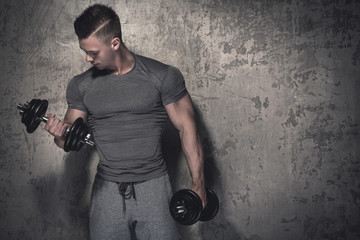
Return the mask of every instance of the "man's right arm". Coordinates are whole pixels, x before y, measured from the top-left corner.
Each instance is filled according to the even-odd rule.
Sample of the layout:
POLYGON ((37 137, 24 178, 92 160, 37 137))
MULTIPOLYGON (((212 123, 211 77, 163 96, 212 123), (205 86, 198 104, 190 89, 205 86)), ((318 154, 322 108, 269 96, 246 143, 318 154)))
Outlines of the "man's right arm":
POLYGON ((66 129, 70 127, 77 118, 81 117, 86 122, 87 118, 87 114, 86 112, 75 109, 68 109, 65 115, 64 120, 64 121, 59 120, 61 119, 56 118, 54 114, 48 114, 48 120, 45 126, 46 131, 47 131, 52 135, 54 136, 54 141, 57 146, 61 148, 65 147, 64 146, 65 140, 65 135, 66 129))

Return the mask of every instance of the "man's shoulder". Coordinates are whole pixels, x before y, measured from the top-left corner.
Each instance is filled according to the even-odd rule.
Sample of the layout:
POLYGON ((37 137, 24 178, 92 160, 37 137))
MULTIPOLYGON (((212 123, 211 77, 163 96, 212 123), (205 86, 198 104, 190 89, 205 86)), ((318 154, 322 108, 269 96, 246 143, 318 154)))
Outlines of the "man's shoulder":
POLYGON ((139 55, 135 55, 137 59, 137 64, 140 66, 138 67, 143 69, 143 70, 153 74, 157 76, 157 78, 162 79, 164 79, 165 76, 170 74, 175 71, 179 71, 176 67, 172 66, 151 58, 139 55))
POLYGON ((164 63, 159 61, 152 58, 147 57, 140 55, 135 55, 136 58, 139 63, 144 65, 149 68, 161 69, 165 69, 170 66, 164 63))

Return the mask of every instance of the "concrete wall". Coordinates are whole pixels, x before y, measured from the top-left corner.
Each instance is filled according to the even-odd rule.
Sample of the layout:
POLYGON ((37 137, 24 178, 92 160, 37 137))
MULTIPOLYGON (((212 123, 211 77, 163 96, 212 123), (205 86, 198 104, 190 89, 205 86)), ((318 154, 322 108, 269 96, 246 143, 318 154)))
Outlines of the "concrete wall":
MULTIPOLYGON (((360 206, 359 113, 358 109, 360 84, 360 2, 355 0, 317 1, 304 0, 270 1, 248 0, 169 0, 103 1, 113 7, 119 13, 123 26, 124 41, 132 51, 177 66, 184 73, 188 90, 192 94, 198 116, 199 128, 206 152, 206 173, 208 182, 218 194, 221 202, 220 211, 213 221, 180 228, 184 239, 253 239, 360 239, 360 206)), ((0 239, 87 239, 87 214, 92 181, 98 159, 96 153, 88 149, 75 153, 66 154, 55 146, 51 137, 42 129, 27 135, 15 105, 34 98, 47 98, 50 103, 49 111, 62 117, 66 110, 65 89, 70 78, 88 68, 73 32, 72 22, 79 13, 95 1, 83 0, 2 0, 0 7, 1 82, 0 107, 1 124, 0 153, 0 239)), ((170 126, 165 139, 167 161, 175 190, 190 186, 189 174, 173 130, 170 126)))

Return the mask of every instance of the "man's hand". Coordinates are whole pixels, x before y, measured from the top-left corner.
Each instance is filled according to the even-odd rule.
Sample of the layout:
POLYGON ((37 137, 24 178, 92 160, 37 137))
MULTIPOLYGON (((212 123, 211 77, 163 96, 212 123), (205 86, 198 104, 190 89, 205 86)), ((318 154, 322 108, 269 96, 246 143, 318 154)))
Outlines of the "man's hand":
POLYGON ((48 120, 45 126, 45 130, 49 132, 50 134, 54 136, 54 141, 58 147, 63 148, 64 146, 65 138, 65 134, 66 130, 68 127, 68 125, 61 121, 61 120, 57 118, 56 119, 54 114, 48 114, 48 120))
POLYGON ((54 141, 57 146, 61 148, 64 148, 65 138, 65 133, 67 128, 71 126, 76 119, 80 117, 85 120, 87 119, 87 114, 86 112, 75 109, 68 109, 66 113, 65 114, 64 121, 59 120, 61 119, 56 118, 54 114, 48 114, 48 120, 45 126, 46 131, 47 131, 52 135, 54 136, 54 141))
POLYGON ((205 186, 203 184, 199 185, 192 184, 192 186, 191 190, 195 192, 201 199, 202 201, 202 205, 204 209, 207 203, 207 199, 205 186))

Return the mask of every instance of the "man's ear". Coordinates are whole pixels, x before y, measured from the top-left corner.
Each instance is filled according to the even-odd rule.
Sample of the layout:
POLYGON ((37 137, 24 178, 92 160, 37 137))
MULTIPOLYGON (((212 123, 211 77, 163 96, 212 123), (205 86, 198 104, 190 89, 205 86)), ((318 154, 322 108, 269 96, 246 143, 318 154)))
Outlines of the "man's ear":
POLYGON ((111 48, 115 51, 119 49, 121 44, 121 42, 119 38, 114 38, 111 42, 111 48))

